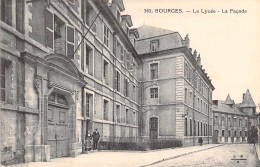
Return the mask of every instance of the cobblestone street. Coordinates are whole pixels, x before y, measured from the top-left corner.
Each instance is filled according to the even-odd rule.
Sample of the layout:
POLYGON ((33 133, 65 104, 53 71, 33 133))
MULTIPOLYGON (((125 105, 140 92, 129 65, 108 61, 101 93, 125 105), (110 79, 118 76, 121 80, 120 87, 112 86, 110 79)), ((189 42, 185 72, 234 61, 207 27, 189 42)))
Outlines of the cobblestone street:
POLYGON ((19 167, 47 167, 51 166, 60 167, 68 167, 75 166, 79 167, 92 166, 98 167, 109 166, 164 166, 248 166, 252 167, 256 166, 257 158, 256 160, 255 151, 252 145, 244 144, 222 145, 218 145, 210 144, 208 145, 198 146, 178 148, 174 149, 166 149, 157 151, 137 152, 107 152, 103 151, 99 152, 94 152, 90 154, 82 154, 74 158, 69 157, 67 158, 62 158, 52 159, 51 162, 36 162, 14 165, 12 166, 19 167), (232 159, 241 159, 239 160, 230 160, 232 159))
POLYGON ((257 161, 254 147, 253 145, 243 144, 229 144, 220 147, 216 147, 216 148, 204 151, 177 158, 152 165, 150 166, 221 166, 234 167, 238 166, 249 167, 253 167, 257 166, 257 161))

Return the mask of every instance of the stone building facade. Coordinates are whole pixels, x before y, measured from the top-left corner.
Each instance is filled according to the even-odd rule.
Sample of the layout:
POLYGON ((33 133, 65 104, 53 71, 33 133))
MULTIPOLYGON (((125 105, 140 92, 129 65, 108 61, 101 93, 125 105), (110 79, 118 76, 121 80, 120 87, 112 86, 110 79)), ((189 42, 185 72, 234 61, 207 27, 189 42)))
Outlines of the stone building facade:
POLYGON ((138 79, 140 80, 141 98, 141 106, 139 114, 141 115, 140 131, 140 135, 145 138, 155 139, 158 138, 178 138, 182 140, 184 145, 193 145, 198 144, 198 138, 202 137, 205 143, 211 142, 212 136, 212 113, 211 109, 212 103, 212 92, 214 88, 204 69, 202 68, 200 55, 197 55, 196 49, 192 54, 192 50, 189 45, 189 39, 188 34, 183 40, 178 32, 176 32, 144 25, 136 29, 139 31, 139 37, 136 43, 136 49, 142 61, 138 73, 138 79))
MULTIPOLYGON (((122 0, 113 0, 111 4, 107 1, 63 0, 48 1, 44 0, 36 1, 18 0, 1 0, 1 109, 0 113, 1 133, 1 163, 8 164, 36 161, 48 161, 53 158, 79 155, 83 150, 83 142, 87 133, 97 128, 103 141, 110 140, 121 140, 125 138, 133 140, 138 136, 138 99, 139 85, 137 80, 136 73, 140 60, 130 40, 130 34, 129 29, 132 25, 131 17, 120 13, 125 10, 122 0)), ((132 35, 131 40, 135 40, 136 35, 132 35)))
POLYGON ((125 8, 122 0, 26 0, 1 0, 1 24, 0 28, 1 78, 0 120, 1 130, 1 163, 8 164, 36 161, 48 161, 52 158, 75 156, 85 151, 83 147, 86 135, 97 128, 101 136, 101 141, 120 141, 124 140, 135 141, 139 137, 147 139, 166 138, 178 138, 182 140, 184 145, 196 145, 198 137, 203 137, 205 141, 211 142, 212 128, 211 96, 214 88, 206 72, 202 67, 200 55, 190 49, 188 35, 183 40, 179 33, 147 26, 131 29, 132 24, 131 15, 121 15, 125 8))
POLYGON ((247 142, 249 132, 252 126, 259 128, 259 114, 256 113, 256 106, 248 89, 243 95, 243 99, 242 103, 235 104, 234 100, 231 99, 230 95, 228 95, 225 101, 218 100, 214 100, 213 102, 214 128, 213 142, 216 143, 240 143, 247 142))

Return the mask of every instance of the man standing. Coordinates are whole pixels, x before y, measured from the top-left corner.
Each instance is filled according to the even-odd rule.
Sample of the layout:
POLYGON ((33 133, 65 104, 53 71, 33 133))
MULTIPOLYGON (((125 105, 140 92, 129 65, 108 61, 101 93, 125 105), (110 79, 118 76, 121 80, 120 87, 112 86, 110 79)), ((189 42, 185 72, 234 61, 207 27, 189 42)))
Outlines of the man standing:
POLYGON ((96 128, 92 135, 93 141, 93 150, 97 150, 97 146, 99 139, 100 136, 97 128, 96 128))

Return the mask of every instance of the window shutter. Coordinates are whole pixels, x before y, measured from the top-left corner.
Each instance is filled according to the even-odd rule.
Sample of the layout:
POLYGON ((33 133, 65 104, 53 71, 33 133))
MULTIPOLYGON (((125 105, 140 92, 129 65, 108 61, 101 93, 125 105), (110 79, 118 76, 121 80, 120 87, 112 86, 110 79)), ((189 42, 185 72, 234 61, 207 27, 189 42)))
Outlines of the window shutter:
POLYGON ((52 49, 54 48, 54 14, 48 10, 47 9, 45 13, 45 17, 46 21, 45 19, 46 33, 46 46, 52 49))
POLYGON ((75 47, 74 40, 75 36, 74 31, 75 31, 74 27, 67 25, 66 32, 67 30, 66 37, 67 37, 66 40, 66 55, 72 59, 74 59, 74 54, 73 56, 74 52, 74 45, 75 47))

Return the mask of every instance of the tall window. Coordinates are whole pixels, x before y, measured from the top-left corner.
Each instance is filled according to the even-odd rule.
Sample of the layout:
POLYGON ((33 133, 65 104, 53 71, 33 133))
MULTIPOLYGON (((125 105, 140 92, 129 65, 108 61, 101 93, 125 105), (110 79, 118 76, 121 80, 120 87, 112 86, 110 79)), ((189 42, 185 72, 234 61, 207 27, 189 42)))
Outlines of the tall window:
POLYGON ((129 97, 129 83, 128 79, 125 78, 125 85, 124 83, 125 88, 124 93, 125 91, 125 96, 128 97, 129 97))
POLYGON ((190 136, 192 136, 192 119, 190 119, 190 136))
POLYGON ((187 126, 187 118, 185 118, 184 127, 184 136, 185 136, 189 135, 186 133, 188 133, 187 126))
POLYGON ((150 76, 152 80, 154 79, 158 79, 158 63, 153 63, 151 64, 150 65, 150 75, 152 76, 150 76))
POLYGON ((150 118, 150 127, 149 125, 150 133, 150 139, 157 139, 158 137, 158 118, 154 117, 152 118, 150 118))
POLYGON ((126 124, 129 124, 129 109, 126 109, 126 124))
POLYGON ((198 136, 200 136, 200 125, 198 120, 198 136))
POLYGON ((194 128, 194 136, 196 136, 196 121, 194 119, 194 125, 193 123, 194 127, 193 130, 194 128))
POLYGON ((12 0, 1 0, 1 21, 5 22, 6 23, 11 26, 12 26, 12 0))
POLYGON ((120 91, 120 83, 121 79, 120 74, 117 70, 116 73, 116 79, 115 77, 116 81, 116 90, 119 91, 120 91))
POLYGON ((1 76, 0 80, 1 86, 0 84, 1 88, 0 86, 1 95, 0 100, 2 101, 6 101, 6 66, 5 61, 2 60, 4 59, 0 59, 1 63, 1 67, 0 68, 1 68, 0 75, 1 76))
POLYGON ((150 88, 150 97, 153 98, 158 98, 158 88, 150 88))
MULTIPOLYGON (((86 11, 85 16, 85 22, 89 27, 93 22, 92 28, 91 26, 92 31, 96 32, 96 22, 94 22, 94 20, 97 14, 96 13, 91 5, 87 2, 86 1, 86 5, 85 9, 86 7, 85 13, 86 11)), ((83 8, 83 12, 84 14, 84 10, 83 8)))
POLYGON ((86 57, 86 62, 85 60, 86 67, 88 74, 93 75, 93 49, 91 47, 87 46, 86 47, 86 55, 85 53, 86 57))
POLYGON ((124 61, 124 50, 122 44, 120 47, 120 57, 121 61, 124 61))
POLYGON ((104 100, 104 105, 103 118, 104 120, 108 120, 108 115, 109 107, 108 109, 109 105, 108 107, 108 101, 106 100, 104 100))
POLYGON ((109 36, 110 30, 106 27, 108 26, 104 25, 104 43, 108 48, 109 44, 109 36))
POLYGON ((185 99, 184 100, 186 105, 187 103, 188 99, 187 101, 188 95, 188 91, 186 87, 185 90, 185 99))
POLYGON ((239 127, 243 126, 242 125, 242 119, 239 119, 239 127))
POLYGON ((116 107, 117 121, 119 124, 121 121, 121 114, 120 105, 117 105, 116 107))
POLYGON ((104 60, 103 67, 104 65, 103 70, 103 77, 106 84, 108 84, 108 62, 104 60))
POLYGON ((155 41, 151 41, 150 46, 151 53, 152 52, 158 51, 159 47, 159 41, 157 40, 153 40, 155 41))
POLYGON ((136 125, 136 113, 137 112, 133 111, 133 125, 136 125))
POLYGON ((135 90, 136 88, 133 84, 133 100, 136 101, 136 95, 135 90))
POLYGON ((86 97, 86 116, 89 117, 90 111, 90 102, 91 94, 88 94, 87 92, 86 97))
POLYGON ((222 137, 224 137, 224 130, 222 130, 222 137))

